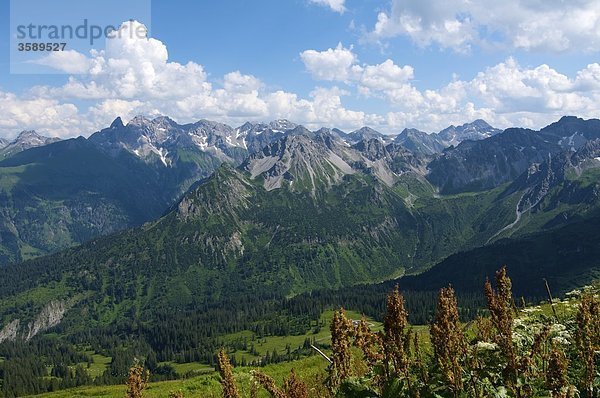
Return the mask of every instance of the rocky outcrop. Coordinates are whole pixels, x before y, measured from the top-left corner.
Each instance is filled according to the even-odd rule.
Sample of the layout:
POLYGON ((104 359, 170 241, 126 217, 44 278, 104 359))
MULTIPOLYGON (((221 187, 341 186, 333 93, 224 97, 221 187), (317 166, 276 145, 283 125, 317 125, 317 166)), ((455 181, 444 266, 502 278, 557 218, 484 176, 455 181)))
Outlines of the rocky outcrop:
POLYGON ((27 324, 27 327, 21 327, 22 323, 20 319, 14 319, 6 325, 0 331, 0 343, 7 341, 15 341, 19 338, 27 342, 37 335, 46 331, 56 326, 61 322, 72 303, 64 300, 53 300, 48 303, 32 321, 27 324))
POLYGON ((4 342, 5 341, 15 341, 17 338, 20 325, 20 320, 16 319, 7 324, 0 332, 0 343, 4 342))
POLYGON ((68 304, 66 301, 58 300, 53 300, 45 306, 35 319, 29 323, 27 332, 23 340, 28 341, 38 334, 58 325, 60 323, 68 309, 68 304))

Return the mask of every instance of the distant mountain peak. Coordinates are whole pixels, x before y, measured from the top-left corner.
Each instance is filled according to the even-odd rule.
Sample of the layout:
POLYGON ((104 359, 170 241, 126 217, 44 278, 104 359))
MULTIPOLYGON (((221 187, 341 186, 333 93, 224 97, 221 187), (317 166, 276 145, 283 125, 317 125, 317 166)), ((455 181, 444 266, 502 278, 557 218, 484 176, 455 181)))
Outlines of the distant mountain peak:
POLYGON ((329 186, 341 181, 344 175, 354 173, 351 166, 339 156, 331 135, 314 133, 308 134, 301 133, 305 128, 299 126, 294 129, 297 134, 288 134, 264 147, 262 151, 250 156, 241 167, 249 173, 253 179, 262 178, 265 189, 270 190, 281 188, 287 186, 294 191, 308 191, 314 194, 319 186, 329 186))
POLYGON ((476 119, 476 120, 470 123, 467 123, 462 126, 470 125, 468 124, 473 125, 481 127, 492 127, 491 125, 484 120, 482 119, 476 119))
POLYGON ((294 136, 302 135, 309 136, 313 135, 313 132, 301 125, 297 125, 292 129, 287 131, 287 135, 294 136))
POLYGON ((364 126, 358 129, 351 133, 362 134, 366 134, 379 136, 383 135, 383 134, 377 131, 372 128, 367 126, 364 126))
POLYGON ((405 128, 395 139, 394 141, 410 151, 427 155, 432 155, 440 152, 448 145, 438 138, 437 134, 431 134, 412 128, 405 128))
POLYGON ((288 130, 291 130, 297 127, 298 125, 286 119, 279 119, 272 121, 269 123, 269 127, 274 131, 279 132, 284 132, 288 130))
POLYGON ((438 137, 446 143, 446 146, 457 145, 462 142, 469 140, 476 141, 491 137, 500 133, 502 130, 495 128, 490 125, 483 119, 477 119, 477 120, 457 126, 452 125, 438 133, 438 137))
POLYGON ((254 128, 255 126, 255 124, 248 121, 242 125, 238 128, 242 131, 248 131, 254 128))
POLYGON ((113 129, 119 129, 125 127, 121 117, 118 117, 111 123, 110 128, 113 129))
POLYGON ((143 126, 149 124, 152 120, 149 118, 145 116, 141 115, 137 115, 127 123, 127 126, 143 126))
POLYGON ((25 130, 18 134, 17 138, 10 145, 24 145, 29 147, 45 145, 49 143, 59 141, 59 139, 55 137, 49 137, 43 136, 38 133, 34 130, 25 130))
POLYGON ((46 137, 39 134, 34 130, 23 130, 12 142, 5 144, 0 153, 0 160, 11 156, 15 154, 31 148, 47 145, 61 140, 59 138, 51 137, 46 137))
POLYGON ((388 143, 392 141, 394 137, 392 136, 387 136, 379 132, 368 126, 365 126, 346 135, 348 139, 349 139, 351 143, 356 143, 363 140, 377 139, 388 143))
POLYGON ((425 135, 430 135, 427 133, 422 131, 415 128, 406 128, 399 134, 402 135, 425 135))
POLYGON ((42 137, 34 130, 25 130, 21 132, 20 132, 17 137, 15 141, 17 141, 28 138, 35 137, 35 138, 42 137))
POLYGON ((585 120, 576 116, 566 115, 564 116, 563 116, 556 122, 551 124, 559 123, 557 124, 568 122, 583 121, 585 120))

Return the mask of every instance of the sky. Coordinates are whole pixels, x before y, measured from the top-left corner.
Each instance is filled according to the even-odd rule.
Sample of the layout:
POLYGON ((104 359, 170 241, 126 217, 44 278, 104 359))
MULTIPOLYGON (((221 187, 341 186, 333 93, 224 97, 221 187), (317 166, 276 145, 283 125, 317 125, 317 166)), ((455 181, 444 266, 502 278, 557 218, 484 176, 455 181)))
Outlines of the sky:
MULTIPOLYGON (((22 130, 34 129, 46 135, 63 137, 88 136, 120 116, 126 121, 139 114, 150 116, 167 115, 181 124, 208 118, 233 125, 284 118, 314 129, 325 126, 351 131, 366 125, 385 133, 398 133, 406 127, 432 132, 480 118, 501 129, 513 126, 540 128, 567 114, 593 119, 600 116, 600 0, 583 0, 299 0, 151 1, 151 12, 131 21, 126 7, 112 9, 109 0, 102 11, 121 32, 148 26, 145 37, 132 37, 125 35, 97 43, 91 48, 68 46, 65 51, 46 53, 33 63, 52 73, 11 74, 10 44, 15 42, 9 0, 0 0, 0 27, 4 40, 0 41, 0 137, 12 138, 22 130)), ((64 19, 76 12, 62 0, 49 2, 64 19)), ((15 0, 27 10, 29 0, 15 0)))

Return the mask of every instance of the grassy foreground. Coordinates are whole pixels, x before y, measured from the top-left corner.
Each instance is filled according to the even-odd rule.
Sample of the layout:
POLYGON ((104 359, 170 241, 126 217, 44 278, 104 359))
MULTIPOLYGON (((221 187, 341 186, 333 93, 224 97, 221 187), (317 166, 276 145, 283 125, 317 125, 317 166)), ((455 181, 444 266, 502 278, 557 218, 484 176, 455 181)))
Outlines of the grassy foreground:
MULTIPOLYGON (((171 392, 181 391, 187 397, 217 398, 222 396, 219 374, 215 373, 195 377, 189 379, 150 383, 144 391, 145 398, 167 398, 171 392)), ((320 386, 326 376, 326 370, 327 362, 319 356, 314 356, 291 362, 265 366, 260 370, 272 376, 276 381, 281 383, 293 367, 299 376, 310 385, 320 386)), ((34 396, 40 398, 70 398, 85 397, 108 398, 123 398, 126 393, 126 386, 89 386, 39 395, 34 396)), ((246 397, 249 393, 251 380, 250 371, 255 368, 240 368, 235 368, 235 378, 240 390, 246 397)), ((260 391, 259 397, 269 397, 265 391, 260 391)))
MULTIPOLYGON (((232 370, 228 356, 223 350, 218 354, 220 374, 210 373, 185 380, 151 383, 144 389, 142 366, 136 365, 130 371, 128 383, 145 397, 273 397, 282 398, 311 397, 380 398, 403 397, 459 398, 475 397, 480 398, 597 398, 600 390, 600 364, 595 358, 600 351, 600 289, 598 284, 568 293, 566 300, 554 300, 553 304, 517 307, 511 292, 511 281, 504 268, 496 273, 495 287, 487 281, 485 286, 489 315, 466 325, 459 322, 457 302, 452 287, 440 290, 436 316, 429 328, 409 326, 402 296, 397 287, 387 298, 387 309, 383 327, 365 319, 358 323, 342 311, 336 311, 330 324, 331 336, 326 337, 332 350, 326 350, 331 359, 330 366, 321 356, 315 355, 292 362, 262 367, 257 374, 252 367, 239 367, 232 370), (262 387, 256 395, 251 393, 253 383, 262 387), (134 378, 136 368, 140 377, 134 378)), ((126 397, 126 386, 79 388, 40 396, 47 397, 126 397)), ((130 393, 130 398, 143 396, 130 393)))

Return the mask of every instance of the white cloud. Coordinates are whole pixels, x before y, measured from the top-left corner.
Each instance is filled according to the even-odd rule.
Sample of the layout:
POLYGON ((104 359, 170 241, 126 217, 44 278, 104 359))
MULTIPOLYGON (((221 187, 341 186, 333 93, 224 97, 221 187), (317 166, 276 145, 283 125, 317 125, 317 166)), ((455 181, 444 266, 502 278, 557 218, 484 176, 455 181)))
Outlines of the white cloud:
POLYGON ((340 44, 336 48, 323 51, 307 50, 301 55, 307 69, 315 79, 342 82, 364 96, 376 96, 387 100, 390 110, 385 116, 384 129, 389 131, 413 125, 430 131, 438 130, 452 123, 466 122, 474 118, 485 118, 501 127, 523 124, 540 127, 565 114, 571 114, 596 118, 600 112, 600 65, 592 64, 581 70, 573 77, 569 77, 546 65, 530 68, 523 68, 512 58, 482 71, 470 80, 456 80, 438 89, 420 90, 413 84, 414 70, 410 65, 399 66, 389 59, 377 65, 360 64, 351 48, 345 48, 340 44), (345 60, 336 64, 332 60, 345 60))
MULTIPOLYGON (((27 96, 34 98, 52 99, 56 104, 86 101, 93 103, 86 109, 80 109, 78 117, 86 120, 87 134, 106 126, 117 116, 122 116, 125 121, 138 114, 153 115, 165 114, 181 122, 189 122, 204 118, 210 118, 233 124, 240 124, 248 120, 267 120, 277 118, 288 118, 315 128, 324 125, 333 125, 352 128, 371 120, 375 116, 345 109, 340 98, 348 93, 343 90, 316 88, 307 99, 299 98, 296 94, 283 91, 267 92, 264 83, 254 76, 235 71, 226 74, 214 83, 209 82, 207 74, 201 65, 191 62, 184 65, 169 61, 167 48, 158 40, 131 36, 129 32, 140 29, 141 25, 134 21, 124 23, 113 39, 108 40, 106 49, 102 51, 92 51, 88 57, 77 53, 69 55, 87 61, 79 63, 87 67, 87 73, 69 77, 67 83, 59 87, 39 86, 30 89, 27 96)), ((47 123, 42 129, 59 135, 72 136, 69 131, 57 126, 73 120, 66 119, 47 123)), ((354 64, 354 54, 340 45, 336 51, 349 56, 348 67, 354 64)), ((71 67, 55 61, 52 66, 64 70, 71 67)), ((324 79, 334 79, 324 71, 320 76, 324 79)), ((402 72, 392 68, 387 71, 393 75, 402 72)), ((333 73, 337 75, 343 69, 343 65, 333 73)), ((69 109, 78 110, 75 105, 69 105, 69 109)), ((21 117, 24 126, 29 122, 21 117)), ((348 78, 355 72, 348 71, 348 78)), ((317 58, 324 59, 318 53, 317 58)))
POLYGON ((509 0, 505 1, 487 0, 470 1, 458 0, 391 0, 391 9, 386 12, 380 12, 375 25, 369 35, 369 38, 378 40, 402 35, 411 38, 419 47, 434 44, 461 52, 469 51, 472 45, 502 45, 525 50, 540 50, 556 52, 567 51, 577 51, 592 52, 600 50, 600 3, 596 0, 576 0, 572 1, 554 0, 537 1, 521 0, 509 0))
POLYGON ((328 7, 332 10, 341 14, 345 12, 346 11, 345 4, 345 0, 309 0, 310 3, 316 4, 328 7))
POLYGON ((7 132, 6 136, 13 137, 16 133, 25 129, 36 129, 46 131, 55 136, 77 136, 85 131, 85 127, 81 131, 80 126, 90 126, 86 120, 81 120, 76 106, 69 103, 60 103, 56 100, 41 98, 32 98, 28 99, 20 98, 11 93, 0 92, 0 131, 7 132))
POLYGON ((85 55, 73 50, 66 50, 64 51, 59 51, 51 52, 50 54, 35 61, 35 63, 53 68, 69 74, 76 74, 85 73, 89 70, 90 64, 90 60, 85 55))
POLYGON ((315 80, 333 81, 356 84, 361 94, 370 95, 372 90, 379 91, 398 89, 402 88, 406 83, 414 77, 414 69, 410 66, 399 66, 389 59, 380 64, 374 65, 359 65, 357 56, 352 52, 352 48, 345 48, 340 42, 335 49, 330 48, 323 51, 307 50, 299 54, 307 70, 315 80))
POLYGON ((323 51, 309 50, 301 53, 307 69, 315 79, 338 85, 333 87, 316 87, 306 98, 281 90, 272 91, 259 78, 236 71, 211 80, 202 65, 191 62, 184 64, 169 61, 166 47, 158 39, 116 39, 103 51, 94 51, 79 65, 87 65, 87 73, 71 77, 60 87, 36 86, 21 95, 0 92, 0 132, 11 136, 24 129, 36 129, 46 134, 67 137, 90 134, 106 126, 118 115, 127 120, 138 114, 153 115, 165 114, 184 124, 204 117, 238 126, 246 121, 266 121, 278 118, 286 118, 313 128, 324 126, 337 127, 349 130, 368 125, 385 132, 397 132, 405 127, 416 127, 426 131, 436 131, 447 126, 482 118, 499 127, 518 125, 539 128, 565 114, 572 114, 588 118, 600 116, 600 64, 594 63, 569 76, 546 65, 525 68, 512 58, 490 67, 467 79, 453 81, 436 89, 420 90, 414 80, 418 72, 408 65, 401 66, 388 59, 373 65, 360 63, 353 50, 342 45, 323 51), (371 97, 375 97, 377 114, 350 109, 346 103, 348 95, 370 106, 371 97))
POLYGON ((274 119, 281 118, 285 118, 296 121, 300 121, 309 128, 317 129, 323 126, 335 126, 339 128, 351 130, 364 125, 372 121, 377 119, 377 115, 367 114, 363 112, 350 110, 344 107, 342 103, 342 97, 350 93, 337 87, 327 88, 317 87, 310 94, 310 100, 300 98, 295 94, 279 91, 269 94, 266 99, 267 105, 269 110, 270 118, 274 119))
POLYGON ((318 124, 322 121, 329 121, 329 125, 339 126, 343 128, 353 126, 360 126, 365 124, 365 113, 363 112, 349 110, 343 107, 341 97, 350 93, 335 87, 329 89, 323 88, 316 88, 311 94, 313 101, 313 124, 318 124))
POLYGON ((388 114, 388 120, 391 125, 418 123, 423 127, 435 130, 451 123, 458 123, 478 118, 483 118, 501 127, 518 126, 534 127, 538 128, 556 120, 562 115, 575 115, 590 118, 598 117, 600 113, 600 64, 591 64, 571 77, 560 73, 547 65, 543 65, 533 68, 523 68, 512 57, 479 73, 472 79, 464 81, 455 81, 437 90, 426 90, 422 92, 413 87, 400 89, 389 98, 398 111, 388 114))
POLYGON ((226 74, 224 78, 224 87, 226 91, 232 92, 249 93, 257 91, 263 86, 260 80, 253 76, 249 75, 243 75, 240 71, 237 71, 226 74))
POLYGON ((301 53, 300 56, 306 68, 316 80, 341 81, 345 81, 351 78, 352 71, 351 69, 357 60, 356 55, 352 52, 352 48, 345 48, 342 43, 338 43, 337 47, 333 49, 331 48, 325 51, 307 50, 301 53))
POLYGON ((414 69, 410 66, 405 66, 401 67, 397 65, 396 66, 392 60, 388 59, 379 65, 367 65, 359 69, 355 69, 358 73, 358 80, 361 85, 370 89, 381 90, 388 90, 402 87, 406 81, 411 80, 414 76, 414 69))

